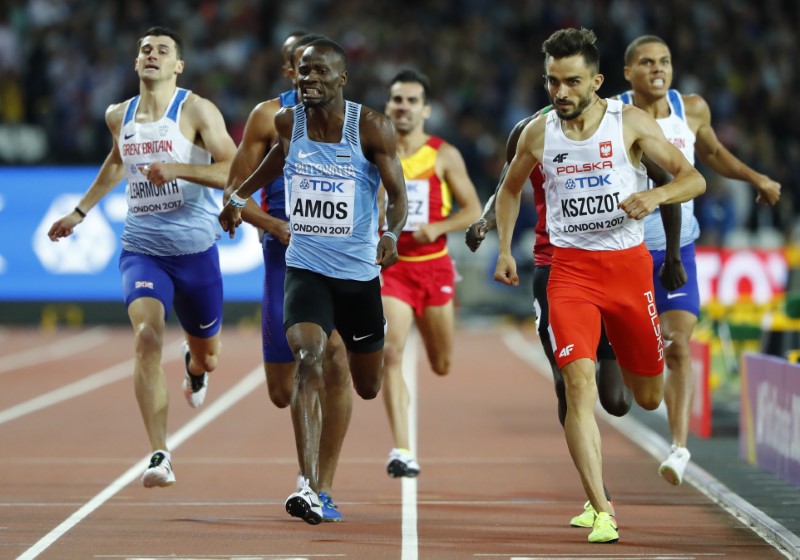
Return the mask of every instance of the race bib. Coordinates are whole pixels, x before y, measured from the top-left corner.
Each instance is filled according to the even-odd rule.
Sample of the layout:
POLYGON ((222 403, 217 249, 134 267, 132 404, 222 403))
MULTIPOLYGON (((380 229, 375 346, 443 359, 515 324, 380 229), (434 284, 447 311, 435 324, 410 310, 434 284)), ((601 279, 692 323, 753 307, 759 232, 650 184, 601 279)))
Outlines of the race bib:
POLYGON ((290 204, 287 208, 292 234, 340 237, 352 236, 355 208, 355 181, 351 179, 312 177, 293 175, 291 179, 291 193, 290 204))
POLYGON ((575 233, 589 231, 609 231, 624 226, 626 214, 618 205, 624 197, 617 186, 620 182, 616 174, 612 171, 591 175, 574 175, 563 179, 562 186, 559 190, 561 215, 563 226, 563 231, 567 233, 575 233))
POLYGON ((158 186, 146 179, 141 181, 129 180, 126 190, 126 195, 129 212, 134 215, 143 215, 170 212, 182 207, 184 203, 184 196, 177 180, 158 186))
POLYGON ((402 231, 417 231, 421 226, 429 223, 429 215, 430 201, 429 192, 430 184, 428 180, 406 180, 406 186, 408 206, 408 210, 407 221, 402 231))

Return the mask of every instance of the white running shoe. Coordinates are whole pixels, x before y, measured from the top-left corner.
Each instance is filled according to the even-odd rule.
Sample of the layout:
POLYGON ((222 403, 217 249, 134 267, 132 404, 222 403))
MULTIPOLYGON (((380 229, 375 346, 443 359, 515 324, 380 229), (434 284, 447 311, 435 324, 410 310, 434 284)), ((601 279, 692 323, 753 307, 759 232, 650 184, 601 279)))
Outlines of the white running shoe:
POLYGON ((286 510, 291 516, 303 519, 307 524, 316 525, 322 522, 322 506, 318 496, 310 487, 307 479, 301 476, 298 480, 299 489, 287 498, 285 505, 286 510))
POLYGON ((193 408, 197 408, 203 404, 206 395, 208 383, 208 375, 205 371, 202 375, 193 375, 189 373, 190 352, 188 342, 184 341, 183 348, 186 370, 182 385, 183 392, 189 406, 193 408))
POLYGON ((665 461, 661 464, 658 472, 666 481, 673 485, 681 485, 683 476, 691 455, 687 448, 678 446, 674 444, 671 447, 672 451, 665 461))
POLYGON ((152 454, 149 465, 142 475, 142 482, 145 488, 162 487, 167 487, 173 485, 176 480, 172 467, 169 453, 164 451, 158 450, 152 454))
POLYGON ((386 467, 388 475, 393 478, 406 477, 412 478, 418 476, 420 472, 420 466, 408 450, 399 448, 393 448, 390 453, 387 460, 386 467))

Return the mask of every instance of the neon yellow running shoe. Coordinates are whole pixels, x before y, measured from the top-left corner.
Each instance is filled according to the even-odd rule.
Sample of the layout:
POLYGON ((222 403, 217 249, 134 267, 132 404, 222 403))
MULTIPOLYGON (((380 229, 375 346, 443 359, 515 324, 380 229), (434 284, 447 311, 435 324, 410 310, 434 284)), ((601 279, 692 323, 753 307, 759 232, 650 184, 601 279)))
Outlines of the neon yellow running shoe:
POLYGON ((618 529, 615 519, 611 515, 606 512, 599 512, 595 519, 592 532, 588 535, 588 541, 592 543, 615 543, 619 540, 618 529))
POLYGON ((572 527, 587 528, 592 528, 597 514, 590 501, 586 501, 584 505, 584 512, 570 519, 570 524, 572 527))

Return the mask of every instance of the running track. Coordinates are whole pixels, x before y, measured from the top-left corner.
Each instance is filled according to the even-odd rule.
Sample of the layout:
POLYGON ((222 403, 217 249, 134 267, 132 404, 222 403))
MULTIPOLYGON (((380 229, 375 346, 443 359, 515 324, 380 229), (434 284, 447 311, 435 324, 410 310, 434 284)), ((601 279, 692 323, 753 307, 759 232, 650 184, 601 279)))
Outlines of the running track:
POLYGON ((459 331, 452 374, 442 380, 431 373, 416 343, 407 354, 408 371, 417 370, 417 449, 423 472, 418 480, 392 480, 386 476, 383 464, 391 443, 382 402, 354 400, 354 413, 334 486, 334 495, 345 522, 310 526, 285 514, 283 502, 292 490, 297 472, 288 410, 278 410, 269 403, 260 363, 260 337, 255 330, 226 326, 220 368, 212 375, 207 403, 196 412, 187 406, 180 393, 182 366, 179 331, 168 332, 164 359, 171 394, 170 429, 177 484, 169 489, 143 489, 139 482, 148 448, 132 389, 130 329, 102 327, 46 333, 31 329, 0 328, 0 558, 33 559, 210 559, 507 560, 601 558, 648 559, 785 558, 780 552, 689 484, 673 489, 657 477, 657 461, 621 433, 627 424, 601 424, 607 483, 615 495, 621 540, 617 545, 589 545, 586 530, 568 527, 569 518, 580 511, 584 497, 555 414, 555 399, 549 376, 509 342, 527 340, 529 350, 539 347, 532 331, 513 332, 493 326, 459 331))

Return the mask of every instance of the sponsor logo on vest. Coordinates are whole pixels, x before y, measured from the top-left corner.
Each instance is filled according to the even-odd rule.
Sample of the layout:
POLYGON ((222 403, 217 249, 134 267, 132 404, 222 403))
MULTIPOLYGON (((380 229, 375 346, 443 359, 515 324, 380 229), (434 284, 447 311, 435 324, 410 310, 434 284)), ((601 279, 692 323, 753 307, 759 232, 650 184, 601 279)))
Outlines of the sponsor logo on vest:
POLYGON ((602 160, 604 161, 592 162, 588 162, 580 164, 572 165, 559 166, 555 169, 558 175, 567 174, 583 173, 587 172, 596 171, 613 168, 613 162, 608 160, 602 160))

